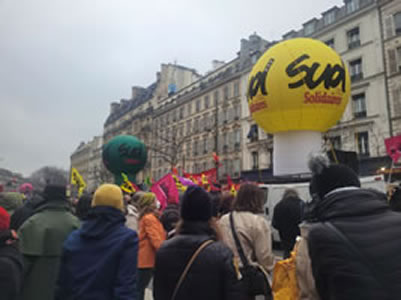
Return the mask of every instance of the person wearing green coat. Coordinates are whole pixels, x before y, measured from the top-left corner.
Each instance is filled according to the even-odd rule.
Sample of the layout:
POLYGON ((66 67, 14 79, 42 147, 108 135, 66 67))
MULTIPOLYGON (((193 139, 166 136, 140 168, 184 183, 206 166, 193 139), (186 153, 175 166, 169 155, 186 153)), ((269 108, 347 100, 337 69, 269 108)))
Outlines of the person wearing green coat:
POLYGON ((64 185, 47 185, 43 192, 44 201, 42 205, 38 207, 33 216, 23 223, 18 232, 20 243, 20 250, 23 255, 24 263, 24 282, 21 295, 20 300, 53 300, 56 286, 63 243, 69 234, 74 230, 78 229, 80 225, 79 220, 71 213, 69 204, 66 197, 66 189, 64 185))

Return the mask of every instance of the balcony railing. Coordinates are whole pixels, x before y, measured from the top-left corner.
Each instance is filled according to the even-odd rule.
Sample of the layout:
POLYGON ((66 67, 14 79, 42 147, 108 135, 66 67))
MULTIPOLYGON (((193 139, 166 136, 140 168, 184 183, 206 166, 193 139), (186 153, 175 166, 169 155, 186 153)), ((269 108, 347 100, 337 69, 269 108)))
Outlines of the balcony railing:
POLYGON ((351 75, 351 82, 356 82, 362 80, 364 77, 362 72, 360 73, 359 73, 351 75))
POLYGON ((357 48, 360 47, 361 43, 360 40, 358 40, 356 41, 351 42, 348 44, 348 48, 351 49, 357 48))

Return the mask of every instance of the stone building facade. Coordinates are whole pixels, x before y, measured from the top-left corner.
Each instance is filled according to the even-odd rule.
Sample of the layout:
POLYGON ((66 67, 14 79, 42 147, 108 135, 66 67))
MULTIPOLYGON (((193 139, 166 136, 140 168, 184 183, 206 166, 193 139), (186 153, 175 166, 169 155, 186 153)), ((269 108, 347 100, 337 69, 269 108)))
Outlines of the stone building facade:
POLYGON ((242 84, 242 78, 248 74, 252 66, 260 56, 271 44, 254 33, 249 38, 241 40, 241 48, 236 58, 227 63, 215 64, 215 68, 202 78, 174 94, 162 100, 159 107, 154 113, 154 126, 153 134, 156 138, 153 145, 155 149, 152 161, 153 178, 159 178, 174 166, 178 169, 190 173, 199 173, 215 167, 216 163, 213 159, 213 152, 219 156, 221 165, 218 171, 220 179, 229 175, 234 178, 239 178, 243 167, 243 137, 245 133, 242 126, 242 117, 247 109, 243 104, 246 89, 242 84))
POLYGON ((91 141, 86 143, 85 142, 81 142, 77 149, 73 152, 70 158, 71 166, 71 168, 76 168, 86 183, 89 191, 90 187, 90 184, 89 179, 91 178, 90 169, 90 161, 92 154, 92 143, 91 141))
POLYGON ((390 107, 393 135, 401 135, 401 1, 392 0, 390 1, 386 0, 381 2, 381 17, 384 41, 383 39, 385 58, 385 63, 387 79, 388 96, 390 103, 390 107))
MULTIPOLYGON (((117 134, 132 134, 140 138, 149 147, 149 161, 143 173, 139 175, 138 181, 149 175, 156 179, 169 171, 174 166, 183 171, 196 173, 215 167, 211 153, 216 152, 220 158, 219 176, 224 179, 226 174, 236 178, 240 177, 261 180, 271 177, 273 145, 273 137, 258 127, 250 116, 246 99, 248 76, 254 63, 274 42, 269 42, 254 34, 247 39, 242 39, 240 49, 236 57, 227 63, 214 61, 214 69, 203 76, 198 75, 195 70, 173 64, 163 64, 156 81, 147 88, 133 87, 130 99, 111 104, 110 114, 104 125, 103 144, 117 134)), ((396 0, 344 0, 343 6, 330 8, 319 17, 305 22, 300 30, 293 30, 283 35, 283 40, 299 37, 309 37, 321 40, 336 50, 348 66, 352 81, 352 89, 350 101, 342 119, 325 135, 337 149, 357 152, 362 165, 368 166, 363 173, 372 173, 386 161, 384 138, 401 133, 401 2, 396 0)))
MULTIPOLYGON (((160 106, 163 99, 190 85, 200 77, 196 70, 175 64, 161 64, 161 71, 156 74, 156 81, 146 88, 136 86, 132 88, 132 94, 130 99, 122 99, 119 103, 115 102, 111 103, 110 114, 104 125, 103 142, 106 143, 114 136, 127 134, 136 136, 148 146, 153 144, 152 127, 154 115, 154 111, 160 106)), ((139 173, 137 178, 138 182, 143 181, 146 176, 151 176, 151 165, 153 154, 152 148, 148 147, 148 162, 143 171, 139 173)))
MULTIPOLYGON (((303 28, 297 31, 293 30, 283 35, 283 40, 301 37, 309 37, 321 40, 338 52, 349 68, 352 84, 351 97, 343 117, 326 135, 336 149, 357 152, 361 163, 361 170, 366 165, 367 172, 371 172, 381 164, 386 162, 384 139, 392 135, 390 119, 390 102, 386 88, 386 79, 381 27, 381 18, 379 2, 374 0, 344 0, 344 5, 340 7, 334 7, 322 13, 321 18, 314 18, 303 24, 303 28), (372 157, 378 162, 371 165, 372 157)), ((249 129, 253 136, 247 143, 247 149, 244 153, 244 170, 271 168, 272 136, 264 134, 249 116, 249 112, 246 109, 248 123, 243 126, 249 129)), ((388 11, 394 11, 394 7, 390 7, 388 11)), ((244 83, 248 79, 244 77, 244 83)))

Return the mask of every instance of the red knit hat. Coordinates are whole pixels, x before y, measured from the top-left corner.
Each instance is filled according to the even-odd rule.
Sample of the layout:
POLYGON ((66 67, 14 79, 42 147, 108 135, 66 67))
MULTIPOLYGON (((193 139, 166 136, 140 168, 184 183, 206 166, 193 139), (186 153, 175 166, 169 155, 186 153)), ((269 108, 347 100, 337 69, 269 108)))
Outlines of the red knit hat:
POLYGON ((2 207, 0 207, 0 231, 9 229, 10 223, 10 216, 6 210, 2 207))

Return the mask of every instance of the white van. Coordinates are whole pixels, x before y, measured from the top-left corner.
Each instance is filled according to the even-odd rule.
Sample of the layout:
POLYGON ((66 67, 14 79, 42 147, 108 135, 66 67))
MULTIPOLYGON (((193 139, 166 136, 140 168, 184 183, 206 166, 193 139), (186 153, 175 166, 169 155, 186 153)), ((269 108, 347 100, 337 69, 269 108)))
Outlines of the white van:
MULTIPOLYGON (((264 210, 265 212, 265 216, 270 223, 273 219, 274 209, 276 205, 281 199, 283 195, 285 190, 290 188, 297 190, 298 193, 301 199, 307 202, 311 201, 311 197, 309 191, 309 181, 307 182, 297 183, 275 184, 260 184, 259 187, 263 189, 265 192, 266 197, 264 210)), ((375 189, 384 193, 386 192, 386 183, 382 174, 377 176, 372 176, 364 177, 360 178, 361 184, 363 188, 370 188, 375 189)), ((280 241, 278 231, 272 227, 273 238, 276 242, 280 241)))

